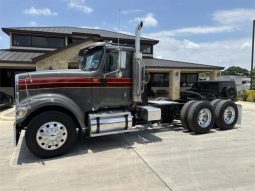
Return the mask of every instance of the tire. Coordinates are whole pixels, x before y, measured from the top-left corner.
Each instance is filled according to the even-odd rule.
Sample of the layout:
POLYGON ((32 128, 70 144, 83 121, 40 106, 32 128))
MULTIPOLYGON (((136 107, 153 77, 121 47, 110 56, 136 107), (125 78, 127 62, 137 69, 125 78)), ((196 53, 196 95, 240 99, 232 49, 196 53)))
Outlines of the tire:
POLYGON ((211 101, 210 104, 212 105, 213 109, 214 112, 217 105, 221 100, 222 102, 222 99, 215 99, 211 101))
POLYGON ((184 128, 191 132, 193 130, 189 127, 188 120, 188 113, 190 109, 190 108, 192 105, 193 104, 197 101, 193 100, 191 101, 189 101, 185 103, 181 110, 180 117, 182 124, 183 128, 184 128))
POLYGON ((238 110, 237 106, 233 101, 229 100, 221 100, 217 105, 215 109, 215 122, 216 126, 222 130, 227 130, 232 129, 235 125, 237 121, 238 117, 238 110), (224 113, 229 115, 224 117, 224 113))
POLYGON ((235 88, 233 87, 224 87, 223 89, 224 95, 225 95, 227 99, 234 99, 235 98, 237 93, 236 92, 235 88))
POLYGON ((200 101, 193 104, 192 105, 188 113, 188 122, 189 126, 194 132, 198 134, 202 134, 210 132, 211 128, 213 127, 215 118, 214 114, 213 109, 210 103, 206 101, 200 101))
POLYGON ((34 154, 40 157, 47 158, 53 157, 61 155, 66 152, 73 147, 76 142, 76 138, 77 134, 76 130, 76 126, 71 117, 64 113, 56 111, 45 112, 40 114, 34 118, 32 120, 29 124, 25 134, 25 139, 28 149, 34 154), (52 138, 53 140, 47 141, 52 138))
MULTIPOLYGON (((215 109, 219 102, 223 100, 221 99, 216 99, 212 101, 209 103, 213 106, 212 107, 215 114, 215 109)), ((215 129, 218 128, 214 122, 214 126, 211 128, 215 129)))

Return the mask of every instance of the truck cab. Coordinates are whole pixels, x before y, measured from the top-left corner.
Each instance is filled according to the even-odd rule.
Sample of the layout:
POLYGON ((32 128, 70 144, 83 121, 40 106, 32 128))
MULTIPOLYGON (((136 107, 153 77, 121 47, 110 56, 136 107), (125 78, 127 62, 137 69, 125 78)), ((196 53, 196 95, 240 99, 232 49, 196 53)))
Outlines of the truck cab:
POLYGON ((127 47, 104 43, 95 43, 81 50, 79 55, 81 64, 81 72, 86 71, 90 72, 92 80, 91 81, 91 93, 90 91, 91 106, 93 110, 112 108, 117 108, 121 107, 126 108, 132 103, 132 65, 134 52, 134 48, 127 47))

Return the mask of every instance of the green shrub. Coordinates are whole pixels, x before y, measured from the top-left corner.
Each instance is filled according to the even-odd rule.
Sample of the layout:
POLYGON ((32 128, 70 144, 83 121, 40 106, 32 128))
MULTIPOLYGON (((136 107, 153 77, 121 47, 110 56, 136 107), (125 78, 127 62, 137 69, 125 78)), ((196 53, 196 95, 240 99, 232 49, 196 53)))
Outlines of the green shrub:
POLYGON ((247 99, 246 100, 250 102, 254 102, 255 100, 255 90, 247 90, 247 99))
POLYGON ((244 90, 242 90, 238 92, 237 97, 238 95, 238 100, 241 101, 246 101, 247 97, 247 92, 244 90))

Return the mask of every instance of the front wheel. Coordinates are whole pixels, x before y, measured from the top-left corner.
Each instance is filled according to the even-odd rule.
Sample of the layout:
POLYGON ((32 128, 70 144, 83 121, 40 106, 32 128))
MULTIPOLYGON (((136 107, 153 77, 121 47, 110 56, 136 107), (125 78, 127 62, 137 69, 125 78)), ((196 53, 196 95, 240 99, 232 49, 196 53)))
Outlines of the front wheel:
POLYGON ((26 131, 25 138, 27 146, 30 151, 36 155, 40 157, 47 158, 61 155, 62 154, 67 151, 73 147, 76 141, 77 132, 76 131, 76 126, 71 117, 65 113, 54 111, 50 111, 48 112, 42 113, 37 116, 30 122, 26 131))

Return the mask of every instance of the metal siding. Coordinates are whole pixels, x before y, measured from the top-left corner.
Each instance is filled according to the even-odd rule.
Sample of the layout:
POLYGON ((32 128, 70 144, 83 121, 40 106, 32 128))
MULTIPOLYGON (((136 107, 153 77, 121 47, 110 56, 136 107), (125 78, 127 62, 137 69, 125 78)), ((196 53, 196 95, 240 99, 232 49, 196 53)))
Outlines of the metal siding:
MULTIPOLYGON (((34 32, 38 32, 57 33, 70 35, 73 33, 86 33, 99 35, 104 38, 118 38, 119 35, 119 38, 130 40, 134 40, 135 38, 135 36, 121 33, 110 31, 99 29, 80 28, 76 27, 11 27, 9 28, 4 28, 2 29, 9 30, 25 31, 34 32)), ((146 38, 142 38, 140 39, 150 41, 154 42, 157 41, 157 40, 146 38)))
POLYGON ((15 50, 0 50, 0 62, 5 62, 3 61, 12 62, 31 62, 32 64, 32 58, 39 56, 45 53, 41 52, 31 52, 15 50))

